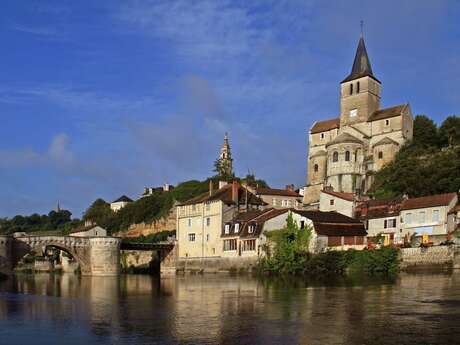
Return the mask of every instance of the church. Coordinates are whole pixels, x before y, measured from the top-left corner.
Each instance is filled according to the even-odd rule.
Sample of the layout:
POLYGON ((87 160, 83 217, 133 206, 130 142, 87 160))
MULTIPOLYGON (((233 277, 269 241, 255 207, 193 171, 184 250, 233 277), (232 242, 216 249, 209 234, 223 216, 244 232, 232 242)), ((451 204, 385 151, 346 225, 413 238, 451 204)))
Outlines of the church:
POLYGON ((309 139, 307 163, 307 183, 304 192, 304 205, 315 205, 319 200, 320 192, 324 189, 332 190, 338 192, 362 194, 367 192, 372 184, 374 173, 393 160, 396 154, 405 142, 412 140, 413 130, 413 118, 409 104, 402 104, 386 108, 381 108, 381 83, 373 73, 365 45, 363 35, 361 34, 351 72, 345 79, 340 82, 340 112, 339 117, 314 123, 309 132, 309 139))

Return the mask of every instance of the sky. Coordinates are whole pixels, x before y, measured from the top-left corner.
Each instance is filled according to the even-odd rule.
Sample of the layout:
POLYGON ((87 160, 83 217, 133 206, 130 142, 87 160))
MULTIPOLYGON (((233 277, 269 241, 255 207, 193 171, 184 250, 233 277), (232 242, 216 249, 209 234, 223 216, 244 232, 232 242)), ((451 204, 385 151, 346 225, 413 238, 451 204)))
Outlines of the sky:
POLYGON ((2 0, 0 19, 0 217, 11 217, 17 214, 47 213, 58 203, 77 217, 99 196, 109 202, 124 194, 137 199, 144 187, 204 178, 212 175, 213 163, 218 156, 225 132, 229 133, 236 175, 242 176, 250 171, 273 187, 283 188, 286 184, 305 185, 308 131, 314 122, 339 116, 339 83, 350 72, 360 33, 360 21, 364 20, 364 33, 367 49, 375 76, 382 82, 382 107, 409 102, 414 114, 426 114, 439 123, 448 115, 460 113, 460 24, 460 1, 394 0, 379 1, 215 0, 154 0, 78 0, 2 0))

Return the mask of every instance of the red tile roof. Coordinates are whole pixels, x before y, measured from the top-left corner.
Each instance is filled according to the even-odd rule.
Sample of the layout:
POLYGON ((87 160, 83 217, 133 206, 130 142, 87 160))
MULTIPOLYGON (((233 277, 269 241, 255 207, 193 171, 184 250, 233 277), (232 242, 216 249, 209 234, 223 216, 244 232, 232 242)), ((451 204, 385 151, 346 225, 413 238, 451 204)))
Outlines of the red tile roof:
POLYGON ((323 121, 316 122, 313 126, 310 131, 311 134, 323 132, 338 128, 340 127, 340 118, 333 118, 335 119, 331 119, 323 121))
POLYGON ((371 115, 369 118, 368 122, 373 121, 389 118, 401 115, 403 111, 408 105, 409 104, 403 104, 399 105, 383 109, 377 110, 373 113, 371 115))
POLYGON ((352 193, 339 192, 329 191, 324 190, 321 192, 340 198, 349 201, 353 201, 354 199, 354 194, 352 193))
POLYGON ((259 188, 256 190, 256 194, 259 195, 271 195, 282 196, 301 197, 299 196, 301 195, 294 191, 285 189, 262 188, 261 188, 259 188))
POLYGON ((457 193, 447 193, 445 194, 441 194, 429 196, 408 199, 403 201, 401 210, 405 210, 423 208, 433 207, 440 206, 446 206, 450 204, 454 198, 457 198, 457 193))

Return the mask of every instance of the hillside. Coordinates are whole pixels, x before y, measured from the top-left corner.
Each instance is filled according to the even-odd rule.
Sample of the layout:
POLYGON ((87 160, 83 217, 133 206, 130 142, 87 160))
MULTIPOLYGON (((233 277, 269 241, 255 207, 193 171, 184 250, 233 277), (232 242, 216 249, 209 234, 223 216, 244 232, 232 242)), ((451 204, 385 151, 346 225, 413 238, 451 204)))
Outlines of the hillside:
POLYGON ((417 115, 414 121, 414 137, 412 141, 401 148, 394 161, 375 174, 374 184, 369 192, 377 198, 389 197, 406 194, 411 197, 416 197, 449 192, 458 192, 460 188, 460 116, 450 116, 438 127, 427 116, 417 115))

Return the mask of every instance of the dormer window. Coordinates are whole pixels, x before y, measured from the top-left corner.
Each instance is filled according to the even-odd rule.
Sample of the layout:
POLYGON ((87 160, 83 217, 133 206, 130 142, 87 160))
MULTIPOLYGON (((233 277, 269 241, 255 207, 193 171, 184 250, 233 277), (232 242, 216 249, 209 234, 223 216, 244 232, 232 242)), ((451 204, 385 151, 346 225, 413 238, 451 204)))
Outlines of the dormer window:
POLYGON ((237 233, 239 232, 239 225, 241 224, 237 223, 234 225, 234 232, 237 233))
POLYGON ((225 234, 229 234, 230 230, 230 224, 225 224, 225 231, 224 229, 225 233, 225 234))
POLYGON ((354 94, 353 93, 353 85, 351 82, 350 87, 350 95, 354 94))
POLYGON ((251 224, 252 225, 249 225, 248 229, 248 233, 252 234, 253 233, 255 229, 255 225, 251 224))
POLYGON ((350 110, 350 117, 356 117, 358 114, 358 109, 354 109, 350 110))

